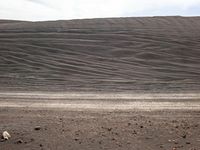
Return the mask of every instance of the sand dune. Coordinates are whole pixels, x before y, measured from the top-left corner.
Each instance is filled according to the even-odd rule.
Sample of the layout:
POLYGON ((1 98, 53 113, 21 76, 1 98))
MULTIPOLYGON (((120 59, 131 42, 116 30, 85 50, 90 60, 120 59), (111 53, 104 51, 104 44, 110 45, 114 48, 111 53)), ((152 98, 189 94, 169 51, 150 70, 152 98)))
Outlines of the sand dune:
POLYGON ((200 17, 148 17, 146 18, 131 18, 99 19, 74 20, 64 21, 32 22, 8 21, 4 20, 0 21, 0 90, 3 91, 22 91, 26 90, 37 91, 95 91, 118 92, 128 91, 159 92, 199 91, 200 87, 200 38, 199 34, 200 30, 200 17))

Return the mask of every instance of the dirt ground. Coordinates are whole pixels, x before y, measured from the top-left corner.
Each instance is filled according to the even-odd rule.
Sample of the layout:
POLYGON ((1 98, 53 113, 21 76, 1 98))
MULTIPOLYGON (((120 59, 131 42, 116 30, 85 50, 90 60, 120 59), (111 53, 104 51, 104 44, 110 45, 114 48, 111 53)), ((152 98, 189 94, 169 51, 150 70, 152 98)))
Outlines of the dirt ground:
POLYGON ((10 133, 12 137, 6 141, 1 140, 0 145, 0 150, 95 150, 103 149, 108 150, 184 150, 199 150, 200 146, 200 111, 176 111, 172 110, 158 111, 111 111, 107 110, 101 111, 90 110, 86 111, 77 111, 63 110, 47 109, 25 108, 0 108, 0 132, 7 131, 10 133))

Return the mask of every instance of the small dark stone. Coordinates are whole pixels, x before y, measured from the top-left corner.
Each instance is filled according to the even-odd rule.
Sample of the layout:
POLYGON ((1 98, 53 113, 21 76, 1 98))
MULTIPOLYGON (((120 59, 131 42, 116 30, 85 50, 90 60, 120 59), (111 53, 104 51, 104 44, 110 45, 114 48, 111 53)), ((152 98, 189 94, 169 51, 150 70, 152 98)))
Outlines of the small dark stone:
POLYGON ((122 147, 122 145, 120 144, 117 145, 120 147, 122 147))
POLYGON ((108 128, 108 131, 111 131, 112 129, 113 128, 108 128))
POLYGON ((190 142, 186 142, 186 144, 192 144, 190 142))
POLYGON ((186 138, 186 135, 183 135, 182 138, 186 138))
POLYGON ((34 140, 35 139, 31 138, 30 141, 33 142, 34 140))
POLYGON ((18 144, 20 144, 24 142, 22 141, 24 140, 20 139, 15 142, 18 144))
POLYGON ((138 133, 134 130, 132 134, 136 134, 138 133))
POLYGON ((40 126, 37 126, 33 129, 38 130, 42 129, 41 128, 40 126))
POLYGON ((174 144, 178 144, 177 140, 176 142, 175 140, 174 144))
POLYGON ((130 124, 132 123, 128 123, 128 126, 132 125, 130 124))
POLYGON ((141 128, 143 128, 142 124, 140 127, 141 128))
POLYGON ((76 136, 80 135, 78 134, 80 133, 75 133, 76 136))
POLYGON ((80 140, 76 138, 74 140, 76 141, 80 140))
POLYGON ((41 144, 38 146, 43 147, 43 145, 41 144))

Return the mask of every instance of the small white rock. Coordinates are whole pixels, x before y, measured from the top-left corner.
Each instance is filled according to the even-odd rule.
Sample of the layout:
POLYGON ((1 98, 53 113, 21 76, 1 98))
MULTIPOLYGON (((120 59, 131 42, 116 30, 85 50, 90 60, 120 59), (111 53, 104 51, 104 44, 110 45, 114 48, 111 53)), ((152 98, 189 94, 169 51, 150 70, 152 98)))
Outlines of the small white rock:
POLYGON ((2 138, 5 140, 9 140, 7 139, 11 138, 11 135, 6 131, 5 130, 2 134, 2 138))

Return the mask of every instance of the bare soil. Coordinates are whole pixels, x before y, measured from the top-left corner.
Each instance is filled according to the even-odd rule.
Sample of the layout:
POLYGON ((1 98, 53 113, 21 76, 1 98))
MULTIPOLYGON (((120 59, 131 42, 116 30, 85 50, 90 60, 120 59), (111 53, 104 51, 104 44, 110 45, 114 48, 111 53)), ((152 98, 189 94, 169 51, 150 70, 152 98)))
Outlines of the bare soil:
POLYGON ((142 111, 69 111, 54 109, 34 109, 26 108, 22 109, 14 108, 1 108, 0 113, 0 121, 1 119, 0 129, 1 133, 6 130, 13 136, 7 141, 0 141, 0 150, 36 150, 40 149, 47 150, 92 150, 105 149, 114 150, 118 149, 125 150, 194 150, 199 150, 200 144, 200 111, 151 111, 153 112, 142 111))

